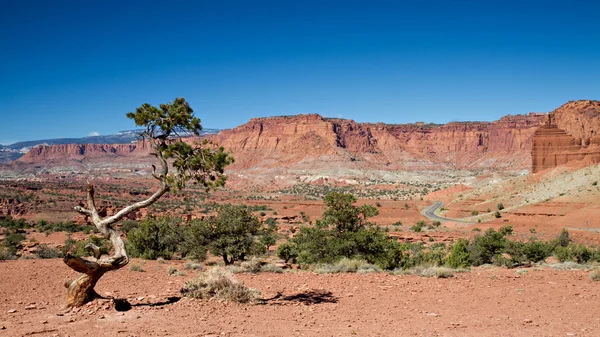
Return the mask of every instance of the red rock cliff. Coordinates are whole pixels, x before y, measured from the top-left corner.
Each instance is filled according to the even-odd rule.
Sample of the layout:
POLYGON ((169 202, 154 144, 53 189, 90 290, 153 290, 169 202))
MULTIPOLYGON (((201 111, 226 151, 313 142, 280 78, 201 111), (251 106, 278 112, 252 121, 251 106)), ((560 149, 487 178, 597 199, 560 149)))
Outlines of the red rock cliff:
POLYGON ((533 173, 567 164, 574 161, 582 161, 585 166, 600 162, 600 138, 597 134, 600 130, 600 102, 586 100, 568 102, 548 115, 545 124, 536 130, 533 140, 532 155, 532 169, 533 173))
POLYGON ((347 162, 349 166, 372 167, 380 166, 390 169, 492 168, 498 166, 520 169, 529 167, 531 160, 531 149, 533 133, 543 118, 543 114, 532 114, 525 116, 507 116, 496 122, 476 122, 450 123, 446 125, 420 124, 395 125, 359 123, 349 120, 324 118, 315 114, 279 117, 257 118, 239 127, 219 133, 213 139, 234 153, 237 168, 247 168, 255 166, 270 167, 281 165, 289 165, 300 162, 317 161, 324 165, 335 162, 347 162))
MULTIPOLYGON (((600 146, 600 138, 597 134, 600 127, 600 104, 595 101, 568 102, 553 112, 557 127, 540 127, 544 122, 545 114, 531 113, 527 115, 506 116, 495 122, 454 122, 442 125, 420 123, 416 124, 390 125, 381 123, 358 123, 350 120, 322 117, 315 114, 251 119, 247 124, 208 137, 224 147, 234 155, 236 161, 231 169, 293 168, 303 170, 341 167, 345 168, 395 170, 482 169, 519 170, 531 167, 534 171, 559 165, 577 159, 588 158, 594 162, 597 155, 596 146, 600 146)), ((119 145, 62 145, 34 148, 19 161, 28 163, 43 162, 62 159, 101 158, 108 155, 117 158, 141 157, 148 154, 148 147, 141 144, 119 145)))
POLYGON ((138 156, 147 155, 149 149, 143 143, 139 142, 135 144, 78 144, 42 145, 34 147, 22 157, 18 159, 18 162, 25 163, 41 163, 49 161, 76 160, 80 160, 84 158, 121 157, 138 156))

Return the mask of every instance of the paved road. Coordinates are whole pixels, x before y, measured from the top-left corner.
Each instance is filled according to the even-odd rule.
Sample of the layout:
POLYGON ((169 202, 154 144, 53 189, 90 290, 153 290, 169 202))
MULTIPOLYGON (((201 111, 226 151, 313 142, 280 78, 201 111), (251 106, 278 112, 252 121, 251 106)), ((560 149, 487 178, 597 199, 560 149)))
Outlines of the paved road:
POLYGON ((434 213, 440 208, 443 206, 443 203, 438 201, 434 203, 434 204, 430 206, 425 208, 422 212, 422 214, 432 221, 436 221, 443 222, 450 221, 459 223, 470 224, 474 222, 472 222, 456 219, 452 219, 438 216, 438 215, 434 213))

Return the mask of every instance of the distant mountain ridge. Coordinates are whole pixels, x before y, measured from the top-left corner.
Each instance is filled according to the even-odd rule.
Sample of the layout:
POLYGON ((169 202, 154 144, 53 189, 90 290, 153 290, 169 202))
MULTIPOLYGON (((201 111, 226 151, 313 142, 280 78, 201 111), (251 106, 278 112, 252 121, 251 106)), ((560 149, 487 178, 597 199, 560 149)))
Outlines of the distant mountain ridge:
MULTIPOLYGON (((0 145, 0 163, 6 163, 20 158, 32 148, 39 145, 52 145, 75 144, 127 144, 135 142, 139 139, 139 133, 143 130, 127 130, 125 131, 120 131, 115 134, 109 135, 90 136, 78 138, 61 138, 38 140, 18 142, 10 145, 0 145)), ((202 135, 216 134, 221 130, 217 129, 212 129, 208 128, 203 130, 199 133, 202 135)))

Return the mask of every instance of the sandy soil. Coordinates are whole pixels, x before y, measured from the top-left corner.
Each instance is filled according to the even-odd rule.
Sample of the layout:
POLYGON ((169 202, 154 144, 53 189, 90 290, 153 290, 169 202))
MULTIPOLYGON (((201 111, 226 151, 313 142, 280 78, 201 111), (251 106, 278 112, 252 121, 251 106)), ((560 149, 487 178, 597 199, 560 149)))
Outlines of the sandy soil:
POLYGON ((516 271, 498 268, 477 268, 448 279, 421 278, 416 276, 397 276, 386 274, 346 274, 322 275, 309 272, 245 274, 235 275, 248 285, 261 291, 263 298, 270 298, 282 293, 281 297, 261 305, 242 305, 180 298, 179 290, 187 279, 193 278, 197 271, 189 272, 187 276, 167 276, 169 264, 182 269, 182 262, 133 261, 144 266, 145 272, 133 272, 127 268, 106 275, 97 286, 99 293, 127 299, 133 306, 127 311, 117 311, 106 301, 99 301, 75 311, 65 311, 62 307, 65 297, 64 280, 76 275, 58 260, 21 260, 0 262, 0 336, 320 336, 600 336, 600 318, 597 314, 600 283, 590 280, 586 271, 529 270, 520 276, 516 271))

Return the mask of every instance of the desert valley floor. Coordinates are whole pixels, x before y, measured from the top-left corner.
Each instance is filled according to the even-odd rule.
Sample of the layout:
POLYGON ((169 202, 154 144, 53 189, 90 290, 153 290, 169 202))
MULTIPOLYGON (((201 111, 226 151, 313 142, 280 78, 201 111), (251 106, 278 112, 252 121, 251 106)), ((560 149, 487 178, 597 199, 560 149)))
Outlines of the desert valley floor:
POLYGON ((369 274, 318 274, 307 272, 235 274, 248 285, 260 291, 264 299, 274 298, 259 305, 244 305, 182 298, 179 291, 185 280, 194 277, 194 271, 185 276, 168 276, 166 269, 170 265, 182 268, 182 262, 172 261, 162 264, 155 261, 141 261, 146 271, 138 272, 127 270, 107 274, 96 287, 100 293, 128 300, 132 307, 125 311, 118 311, 107 301, 101 300, 71 311, 65 310, 63 281, 76 275, 57 260, 8 261, 0 263, 0 336, 393 336, 596 336, 600 334, 600 318, 597 314, 600 291, 597 283, 589 278, 586 270, 553 270, 551 266, 535 267, 515 270, 495 267, 478 268, 443 279, 381 273, 369 274))

